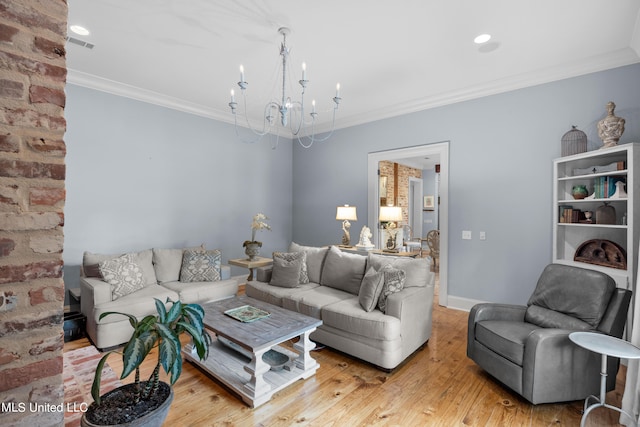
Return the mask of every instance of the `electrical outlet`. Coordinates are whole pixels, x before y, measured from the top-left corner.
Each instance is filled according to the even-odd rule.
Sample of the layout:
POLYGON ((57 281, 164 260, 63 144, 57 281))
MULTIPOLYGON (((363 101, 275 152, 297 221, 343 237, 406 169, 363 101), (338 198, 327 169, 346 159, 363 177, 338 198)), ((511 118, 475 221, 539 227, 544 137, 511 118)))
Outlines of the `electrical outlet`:
POLYGON ((462 233, 462 239, 467 240, 471 240, 472 238, 472 232, 467 230, 463 230, 462 233))
POLYGON ((486 232, 484 231, 480 231, 479 234, 479 240, 486 240, 486 232))

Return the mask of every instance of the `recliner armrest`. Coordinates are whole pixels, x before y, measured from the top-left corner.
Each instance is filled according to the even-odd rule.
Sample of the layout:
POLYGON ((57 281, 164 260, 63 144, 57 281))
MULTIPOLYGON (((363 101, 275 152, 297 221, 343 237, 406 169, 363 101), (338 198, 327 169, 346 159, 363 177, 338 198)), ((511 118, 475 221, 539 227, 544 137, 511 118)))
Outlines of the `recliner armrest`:
POLYGON ((474 360, 475 344, 475 323, 486 320, 500 320, 518 322, 523 322, 525 317, 526 310, 527 306, 509 304, 489 303, 481 303, 473 306, 469 313, 468 319, 467 356, 474 360))

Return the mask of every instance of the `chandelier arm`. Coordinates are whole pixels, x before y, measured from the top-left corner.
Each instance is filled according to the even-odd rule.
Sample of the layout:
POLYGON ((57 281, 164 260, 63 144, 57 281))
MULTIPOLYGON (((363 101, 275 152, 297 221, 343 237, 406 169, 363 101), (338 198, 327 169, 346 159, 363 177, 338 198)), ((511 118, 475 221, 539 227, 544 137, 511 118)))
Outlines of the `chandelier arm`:
POLYGON ((297 136, 298 141, 303 148, 310 148, 314 142, 323 142, 329 139, 333 135, 335 128, 335 121, 337 106, 333 110, 332 124, 330 132, 325 136, 321 138, 317 138, 315 135, 315 122, 312 123, 312 131, 311 135, 304 135, 301 137, 297 136), (310 142, 307 144, 303 143, 304 139, 306 139, 310 142))

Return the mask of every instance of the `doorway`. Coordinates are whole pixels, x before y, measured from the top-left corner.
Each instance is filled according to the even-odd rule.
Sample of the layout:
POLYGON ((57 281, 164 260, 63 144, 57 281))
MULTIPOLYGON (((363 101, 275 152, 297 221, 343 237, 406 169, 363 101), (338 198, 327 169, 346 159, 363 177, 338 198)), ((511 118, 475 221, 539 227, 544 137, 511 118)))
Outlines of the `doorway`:
MULTIPOLYGON (((438 227, 440 231, 440 248, 439 267, 440 285, 437 297, 439 305, 446 306, 448 302, 448 184, 449 159, 449 141, 435 143, 386 151, 368 153, 368 224, 379 224, 378 218, 380 199, 380 187, 378 165, 379 161, 409 161, 413 159, 428 157, 437 157, 440 165, 438 204, 438 227)), ((372 233, 376 247, 380 245, 378 233, 372 233)))

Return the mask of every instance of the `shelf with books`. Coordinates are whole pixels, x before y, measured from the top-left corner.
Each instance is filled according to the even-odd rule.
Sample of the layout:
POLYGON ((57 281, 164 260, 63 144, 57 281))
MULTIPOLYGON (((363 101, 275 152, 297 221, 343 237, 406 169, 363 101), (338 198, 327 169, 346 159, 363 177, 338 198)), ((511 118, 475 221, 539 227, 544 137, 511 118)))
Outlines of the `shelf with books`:
POLYGON ((640 234, 640 227, 632 221, 640 212, 640 196, 636 196, 634 189, 635 176, 640 170, 640 143, 628 143, 605 149, 601 149, 555 159, 553 163, 553 261, 604 271, 612 276, 619 287, 633 289, 637 275, 638 246, 640 234), (624 250, 627 268, 623 269, 600 266, 574 260, 578 248, 585 242, 595 239, 613 242, 624 250), (573 196, 575 186, 585 186, 587 197, 576 200, 573 196), (619 180, 626 185, 617 184, 626 192, 619 191, 616 195, 616 184, 619 180), (606 223, 598 223, 597 218, 598 212, 601 221, 606 223))

